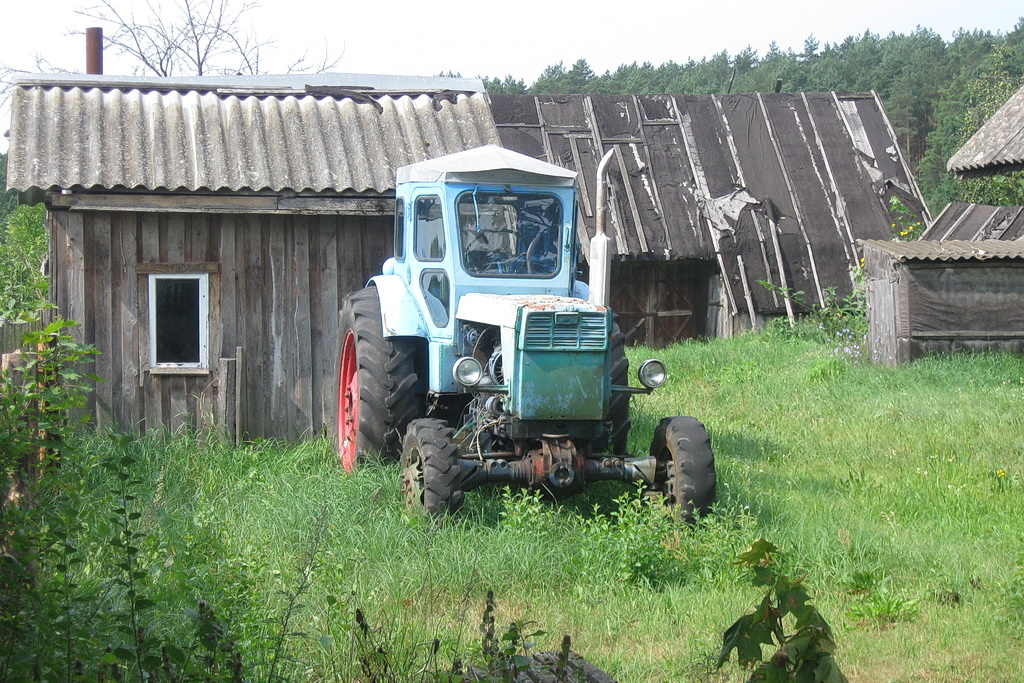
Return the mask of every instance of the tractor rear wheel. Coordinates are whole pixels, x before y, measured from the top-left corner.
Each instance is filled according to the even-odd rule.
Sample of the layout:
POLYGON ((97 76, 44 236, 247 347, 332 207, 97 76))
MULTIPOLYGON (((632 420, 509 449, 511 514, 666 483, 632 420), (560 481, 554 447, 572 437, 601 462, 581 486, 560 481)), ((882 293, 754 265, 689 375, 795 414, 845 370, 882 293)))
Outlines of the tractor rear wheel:
POLYGON ((649 454, 657 459, 659 471, 664 470, 664 479, 660 488, 668 504, 675 506, 683 518, 689 521, 708 512, 715 499, 716 479, 714 460, 709 437, 703 424, 691 417, 669 417, 662 420, 656 429, 649 454))
POLYGON ((342 466, 350 473, 364 457, 378 454, 387 459, 397 459, 401 450, 401 438, 409 422, 423 413, 422 403, 414 392, 417 378, 414 366, 414 346, 409 339, 383 337, 380 305, 376 289, 365 288, 346 297, 340 316, 340 333, 342 340, 339 380, 338 421, 338 451, 342 466))
POLYGON ((462 506, 464 494, 461 488, 461 476, 458 449, 452 438, 452 431, 443 420, 424 418, 411 421, 404 441, 401 459, 401 490, 409 508, 423 510, 436 519, 442 520, 456 513, 462 506))

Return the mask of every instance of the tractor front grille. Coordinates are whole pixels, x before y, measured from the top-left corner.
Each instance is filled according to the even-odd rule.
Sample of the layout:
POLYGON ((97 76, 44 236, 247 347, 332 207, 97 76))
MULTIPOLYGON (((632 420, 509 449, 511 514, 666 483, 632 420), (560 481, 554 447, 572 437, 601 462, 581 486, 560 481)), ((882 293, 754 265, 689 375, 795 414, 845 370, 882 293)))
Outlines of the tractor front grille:
POLYGON ((527 315, 523 335, 523 348, 527 350, 603 350, 607 348, 608 332, 607 324, 608 316, 603 312, 549 311, 530 311, 527 315))

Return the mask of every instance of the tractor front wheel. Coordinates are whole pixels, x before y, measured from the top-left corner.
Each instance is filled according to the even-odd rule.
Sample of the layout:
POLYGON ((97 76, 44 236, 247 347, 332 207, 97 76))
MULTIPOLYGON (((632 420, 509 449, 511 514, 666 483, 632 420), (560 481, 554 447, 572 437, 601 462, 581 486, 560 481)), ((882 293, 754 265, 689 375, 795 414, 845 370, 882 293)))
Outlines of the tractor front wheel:
POLYGON ((411 341, 401 338, 387 338, 383 336, 379 298, 375 289, 367 288, 349 295, 345 300, 340 316, 340 333, 342 341, 339 378, 338 417, 338 451, 342 466, 351 473, 364 456, 379 454, 386 459, 397 459, 401 449, 401 438, 408 423, 423 413, 422 401, 414 394, 417 377, 414 366, 414 348, 411 341))
POLYGON ((691 417, 669 417, 662 420, 656 429, 649 454, 657 459, 659 471, 664 471, 664 476, 660 488, 666 499, 667 503, 676 507, 684 519, 691 521, 697 516, 707 513, 715 499, 716 479, 714 460, 709 437, 703 424, 691 417))
POLYGON ((443 420, 425 418, 412 421, 405 436, 401 458, 401 490, 409 508, 423 510, 436 519, 442 520, 456 513, 462 507, 463 497, 458 449, 452 438, 452 431, 443 420))
MULTIPOLYGON (((628 453, 628 438, 631 427, 630 409, 630 394, 624 392, 611 394, 609 408, 609 419, 611 423, 611 431, 607 445, 611 453, 622 455, 628 453)), ((625 350, 625 340, 616 318, 613 322, 610 347, 611 369, 610 375, 612 385, 629 385, 629 365, 625 350)))

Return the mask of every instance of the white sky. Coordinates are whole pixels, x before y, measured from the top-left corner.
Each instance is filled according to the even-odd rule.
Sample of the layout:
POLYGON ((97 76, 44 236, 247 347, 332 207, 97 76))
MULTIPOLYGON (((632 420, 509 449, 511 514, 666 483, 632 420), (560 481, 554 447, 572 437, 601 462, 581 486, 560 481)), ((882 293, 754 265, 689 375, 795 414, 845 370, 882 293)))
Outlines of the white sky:
MULTIPOLYGON (((870 30, 877 34, 909 33, 919 25, 932 29, 948 41, 959 28, 1008 33, 1024 14, 1020 0, 978 0, 971 2, 924 0, 859 0, 852 2, 801 0, 646 0, 642 2, 465 1, 433 2, 400 0, 333 2, 310 0, 264 0, 249 16, 258 37, 275 39, 277 45, 262 55, 267 72, 278 73, 305 50, 343 55, 335 71, 428 76, 453 70, 464 76, 515 77, 531 84, 545 67, 562 61, 566 67, 583 57, 598 75, 623 63, 700 60, 724 49, 733 55, 749 45, 762 56, 773 39, 783 49, 801 50, 804 39, 813 34, 822 45, 870 30)), ((19 0, 0 0, 0 65, 34 71, 34 55, 40 55, 57 67, 84 72, 84 37, 67 35, 97 23, 76 15, 74 9, 88 4, 87 0, 45 0, 39 4, 19 0)), ((104 57, 106 74, 130 74, 133 64, 108 51, 104 57)), ((10 126, 7 106, 0 108, 0 132, 10 126)), ((0 137, 0 152, 6 151, 7 141, 0 137)), ((133 0, 120 0, 128 8, 133 0)))

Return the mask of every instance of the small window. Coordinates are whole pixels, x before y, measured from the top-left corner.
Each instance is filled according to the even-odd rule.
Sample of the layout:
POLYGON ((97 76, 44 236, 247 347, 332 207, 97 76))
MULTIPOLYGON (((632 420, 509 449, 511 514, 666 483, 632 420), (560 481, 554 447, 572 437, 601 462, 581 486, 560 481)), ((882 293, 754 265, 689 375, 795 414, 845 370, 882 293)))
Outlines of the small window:
POLYGON ((150 367, 160 367, 208 368, 208 300, 209 282, 207 274, 150 274, 149 279, 149 309, 150 367))
POLYGON ((450 285, 447 274, 443 271, 437 270, 426 270, 421 273, 420 285, 429 311, 435 325, 442 328, 446 326, 450 317, 450 302, 451 298, 450 285))
POLYGON ((421 261, 439 261, 444 258, 446 250, 440 198, 435 196, 417 197, 416 204, 415 229, 415 254, 417 259, 421 261))
POLYGON ((404 259, 404 199, 398 198, 396 202, 394 244, 394 252, 396 260, 400 261, 404 259))

